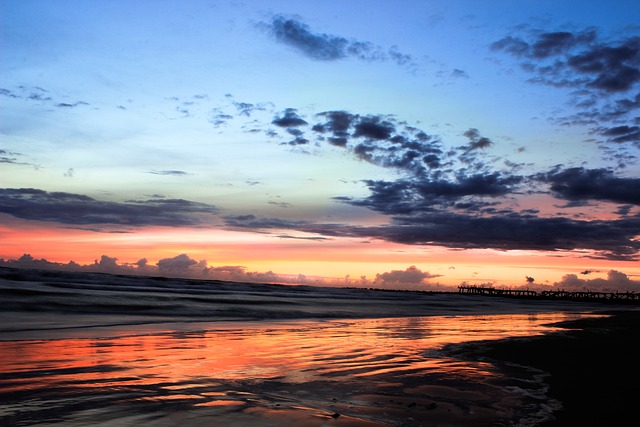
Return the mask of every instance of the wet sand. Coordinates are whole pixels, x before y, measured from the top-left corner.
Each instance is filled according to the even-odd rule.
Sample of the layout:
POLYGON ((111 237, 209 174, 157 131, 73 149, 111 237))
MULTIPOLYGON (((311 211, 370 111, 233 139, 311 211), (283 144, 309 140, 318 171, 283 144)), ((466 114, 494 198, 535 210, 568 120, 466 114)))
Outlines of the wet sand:
POLYGON ((640 311, 615 311, 610 317, 579 320, 564 322, 555 325, 570 328, 578 328, 542 336, 513 338, 483 343, 479 345, 466 343, 450 348, 457 356, 472 360, 497 362, 508 371, 513 364, 534 367, 547 374, 544 381, 549 385, 548 396, 558 400, 562 408, 552 414, 555 419, 537 425, 543 427, 551 427, 572 425, 589 426, 618 426, 634 424, 629 420, 637 419, 637 392, 640 381, 640 371, 638 367, 637 343, 640 338, 640 311))

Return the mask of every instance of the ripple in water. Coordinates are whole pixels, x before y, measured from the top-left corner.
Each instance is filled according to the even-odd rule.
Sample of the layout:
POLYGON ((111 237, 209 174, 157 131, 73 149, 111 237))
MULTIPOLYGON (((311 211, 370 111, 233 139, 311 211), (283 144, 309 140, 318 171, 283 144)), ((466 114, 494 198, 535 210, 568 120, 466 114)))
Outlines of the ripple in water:
POLYGON ((113 327, 103 337, 0 341, 0 415, 3 425, 19 426, 36 425, 92 426, 101 425, 304 426, 341 425, 349 426, 492 425, 532 425, 547 416, 557 405, 546 397, 542 373, 512 366, 508 379, 490 363, 455 360, 439 350, 446 344, 533 335, 553 330, 543 324, 576 318, 577 314, 549 313, 508 315, 394 318, 336 321, 301 321, 249 323, 184 323, 178 328, 141 331, 120 326, 113 327))

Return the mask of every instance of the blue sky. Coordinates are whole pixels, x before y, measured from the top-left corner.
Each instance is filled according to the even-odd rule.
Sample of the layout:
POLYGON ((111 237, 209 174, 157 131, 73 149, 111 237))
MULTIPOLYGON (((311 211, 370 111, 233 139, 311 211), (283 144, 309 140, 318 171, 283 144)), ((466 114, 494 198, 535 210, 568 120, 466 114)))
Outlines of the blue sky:
POLYGON ((210 266, 231 263, 247 269, 319 276, 360 276, 393 271, 414 274, 416 265, 426 281, 446 283, 512 281, 533 269, 550 284, 567 273, 598 270, 603 277, 610 268, 638 275, 640 182, 640 91, 640 3, 632 1, 453 1, 277 1, 243 2, 179 1, 4 1, 2 7, 0 102, 0 214, 6 224, 0 256, 13 259, 27 252, 59 263, 82 255, 92 260, 105 253, 127 264, 146 257, 151 262, 185 254, 210 266), (368 262, 347 259, 367 243, 377 251, 368 262), (259 247, 244 262, 233 244, 259 247), (45 242, 32 236, 48 229, 56 236, 45 242), (164 233, 167 237, 152 247, 139 244, 164 233), (507 256, 510 267, 501 278, 494 266, 504 264, 507 256), (292 260, 305 250, 318 259, 292 260), (195 234, 209 242, 190 246, 195 234), (64 240, 65 230, 84 232, 64 240))

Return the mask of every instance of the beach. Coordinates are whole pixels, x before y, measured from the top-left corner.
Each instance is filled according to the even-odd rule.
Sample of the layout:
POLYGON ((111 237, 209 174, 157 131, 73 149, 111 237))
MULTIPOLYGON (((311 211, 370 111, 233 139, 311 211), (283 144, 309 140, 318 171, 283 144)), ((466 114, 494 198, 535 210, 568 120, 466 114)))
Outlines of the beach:
POLYGON ((621 386, 621 379, 636 385, 631 344, 637 338, 640 315, 629 307, 585 302, 525 300, 444 294, 320 288, 78 273, 1 269, 0 286, 4 304, 0 343, 0 421, 3 426, 307 426, 493 426, 618 425, 631 412, 630 398, 621 386))
POLYGON ((547 374, 545 382, 549 384, 549 395, 561 402, 562 408, 554 413, 553 419, 539 425, 545 427, 573 425, 590 426, 608 426, 626 425, 636 417, 637 389, 640 379, 640 374, 637 368, 637 352, 635 345, 640 337, 640 311, 617 311, 601 318, 583 319, 556 324, 571 330, 536 337, 514 338, 481 343, 462 344, 451 349, 458 357, 466 357, 476 360, 489 360, 503 364, 515 364, 535 367, 547 374))

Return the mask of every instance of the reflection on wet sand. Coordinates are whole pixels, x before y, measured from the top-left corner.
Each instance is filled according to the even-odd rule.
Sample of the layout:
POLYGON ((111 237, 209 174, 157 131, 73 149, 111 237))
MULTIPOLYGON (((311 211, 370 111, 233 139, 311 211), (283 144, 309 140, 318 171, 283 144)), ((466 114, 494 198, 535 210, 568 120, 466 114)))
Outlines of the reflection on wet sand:
POLYGON ((426 420, 441 425, 490 425, 496 421, 527 417, 545 405, 544 395, 534 396, 537 385, 532 377, 525 380, 501 379, 492 365, 480 362, 468 363, 449 358, 438 352, 443 344, 537 334, 551 330, 543 325, 579 315, 557 314, 399 318, 335 321, 266 322, 260 325, 200 323, 189 324, 189 329, 141 334, 126 330, 112 331, 107 338, 75 338, 48 340, 9 340, 0 342, 0 416, 10 425, 52 424, 79 425, 260 425, 315 426, 334 424, 353 426, 420 425, 426 420))

